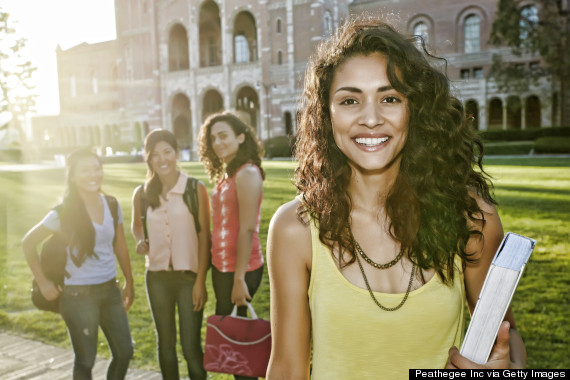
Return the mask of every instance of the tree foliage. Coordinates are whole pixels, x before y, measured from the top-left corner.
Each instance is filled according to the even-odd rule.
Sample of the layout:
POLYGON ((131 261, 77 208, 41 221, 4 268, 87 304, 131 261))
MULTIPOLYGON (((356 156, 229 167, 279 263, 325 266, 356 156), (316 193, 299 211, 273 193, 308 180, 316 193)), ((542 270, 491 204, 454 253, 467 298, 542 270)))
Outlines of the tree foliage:
POLYGON ((518 63, 504 62, 499 55, 494 57, 491 74, 496 80, 500 87, 509 90, 522 91, 541 77, 553 77, 560 86, 560 112, 563 126, 569 124, 565 106, 570 82, 570 49, 568 42, 570 32, 569 11, 567 2, 563 0, 535 0, 534 4, 513 0, 499 0, 496 17, 493 23, 490 39, 491 44, 499 46, 508 46, 514 55, 520 57, 528 57, 541 60, 541 67, 526 67, 518 63), (532 10, 531 5, 535 6, 536 14, 532 10))
POLYGON ((35 87, 32 76, 36 68, 25 56, 25 51, 27 40, 18 36, 16 31, 11 22, 9 14, 0 8, 0 114, 11 114, 11 122, 7 124, 4 128, 11 126, 19 132, 21 137, 23 137, 22 130, 23 122, 27 114, 34 109, 37 95, 34 91, 35 87))

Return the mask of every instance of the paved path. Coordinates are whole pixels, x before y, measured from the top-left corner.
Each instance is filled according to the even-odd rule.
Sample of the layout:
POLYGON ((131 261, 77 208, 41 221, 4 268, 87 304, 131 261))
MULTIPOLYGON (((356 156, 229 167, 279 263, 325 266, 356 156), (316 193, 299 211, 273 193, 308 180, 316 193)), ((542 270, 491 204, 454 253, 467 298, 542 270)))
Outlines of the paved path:
MULTIPOLYGON (((49 380, 70 379, 73 361, 73 354, 71 350, 56 347, 35 341, 0 332, 0 380, 49 380)), ((125 379, 132 380, 138 379, 151 380, 158 380, 163 379, 159 373, 149 371, 130 369, 125 379)), ((108 360, 98 358, 93 371, 93 380, 103 380, 105 377, 108 360)))

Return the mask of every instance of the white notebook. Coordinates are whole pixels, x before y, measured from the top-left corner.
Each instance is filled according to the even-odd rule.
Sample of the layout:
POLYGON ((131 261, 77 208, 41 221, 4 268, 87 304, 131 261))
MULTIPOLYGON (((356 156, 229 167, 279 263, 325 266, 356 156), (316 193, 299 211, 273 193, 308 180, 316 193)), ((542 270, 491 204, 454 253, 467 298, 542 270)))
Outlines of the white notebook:
POLYGON ((524 268, 537 241, 508 231, 499 247, 491 264, 481 291, 460 351, 463 356, 477 363, 482 364, 486 363, 497 335, 500 325, 503 320, 524 268))

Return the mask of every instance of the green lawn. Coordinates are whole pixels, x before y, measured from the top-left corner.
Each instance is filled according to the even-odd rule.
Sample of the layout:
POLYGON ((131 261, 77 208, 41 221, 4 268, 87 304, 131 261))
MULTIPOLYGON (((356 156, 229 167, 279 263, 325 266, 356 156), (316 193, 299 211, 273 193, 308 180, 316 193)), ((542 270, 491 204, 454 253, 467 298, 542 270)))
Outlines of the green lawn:
MULTIPOLYGON (((527 347, 529 368, 570 368, 568 327, 570 298, 570 158, 522 158, 518 159, 487 159, 487 169, 495 180, 495 192, 500 204, 499 210, 505 231, 512 231, 535 238, 539 242, 525 272, 513 302, 517 323, 527 347)), ((63 169, 48 170, 0 174, 0 329, 65 347, 69 345, 64 325, 58 316, 34 310, 29 299, 31 276, 21 252, 19 243, 22 236, 33 224, 37 223, 56 202, 63 189, 63 169)), ((131 253, 136 285, 136 300, 129 314, 136 350, 133 366, 158 370, 155 355, 155 337, 144 289, 144 258, 131 253)), ((278 206, 294 197, 295 189, 292 183, 294 162, 269 161, 264 163, 267 174, 262 212, 260 238, 264 247, 269 220, 278 206)), ((118 197, 124 211, 128 242, 133 253, 134 242, 129 232, 132 190, 145 178, 144 164, 110 164, 105 166, 105 191, 118 197)), ((269 292, 268 279, 266 274, 253 303, 260 317, 269 318, 269 292)), ((183 163, 182 168, 203 181, 212 189, 200 163, 183 163)), ((204 315, 212 315, 214 307, 214 294, 209 286, 209 300, 204 315)), ((101 339, 100 354, 108 355, 106 346, 101 339)), ((230 379, 230 376, 214 376, 214 379, 230 379)), ((187 372, 181 364, 181 374, 187 372)))

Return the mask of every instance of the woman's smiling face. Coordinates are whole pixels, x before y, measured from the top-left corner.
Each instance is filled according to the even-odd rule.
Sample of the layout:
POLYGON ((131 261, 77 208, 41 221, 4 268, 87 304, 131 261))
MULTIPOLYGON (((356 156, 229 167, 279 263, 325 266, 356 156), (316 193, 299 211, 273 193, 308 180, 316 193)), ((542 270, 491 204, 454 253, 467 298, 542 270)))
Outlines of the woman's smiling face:
POLYGON ((245 135, 242 133, 236 136, 231 126, 226 121, 217 121, 212 127, 210 133, 210 137, 213 150, 220 160, 228 164, 237 154, 240 146, 245 140, 245 135))
POLYGON ((154 147, 151 153, 149 162, 153 171, 160 176, 164 176, 172 173, 177 170, 177 160, 178 156, 177 152, 170 144, 165 141, 159 141, 154 147))
POLYGON ((103 181, 103 170, 99 160, 95 157, 89 157, 80 158, 75 168, 71 174, 73 176, 70 178, 80 192, 88 193, 93 192, 99 192, 103 181))
POLYGON ((387 75, 387 60, 385 56, 379 53, 373 53, 369 55, 357 55, 349 58, 335 69, 329 93, 329 107, 334 139, 338 147, 345 155, 353 168, 364 171, 384 171, 394 163, 400 161, 400 154, 407 140, 409 114, 406 98, 392 87, 387 75))

